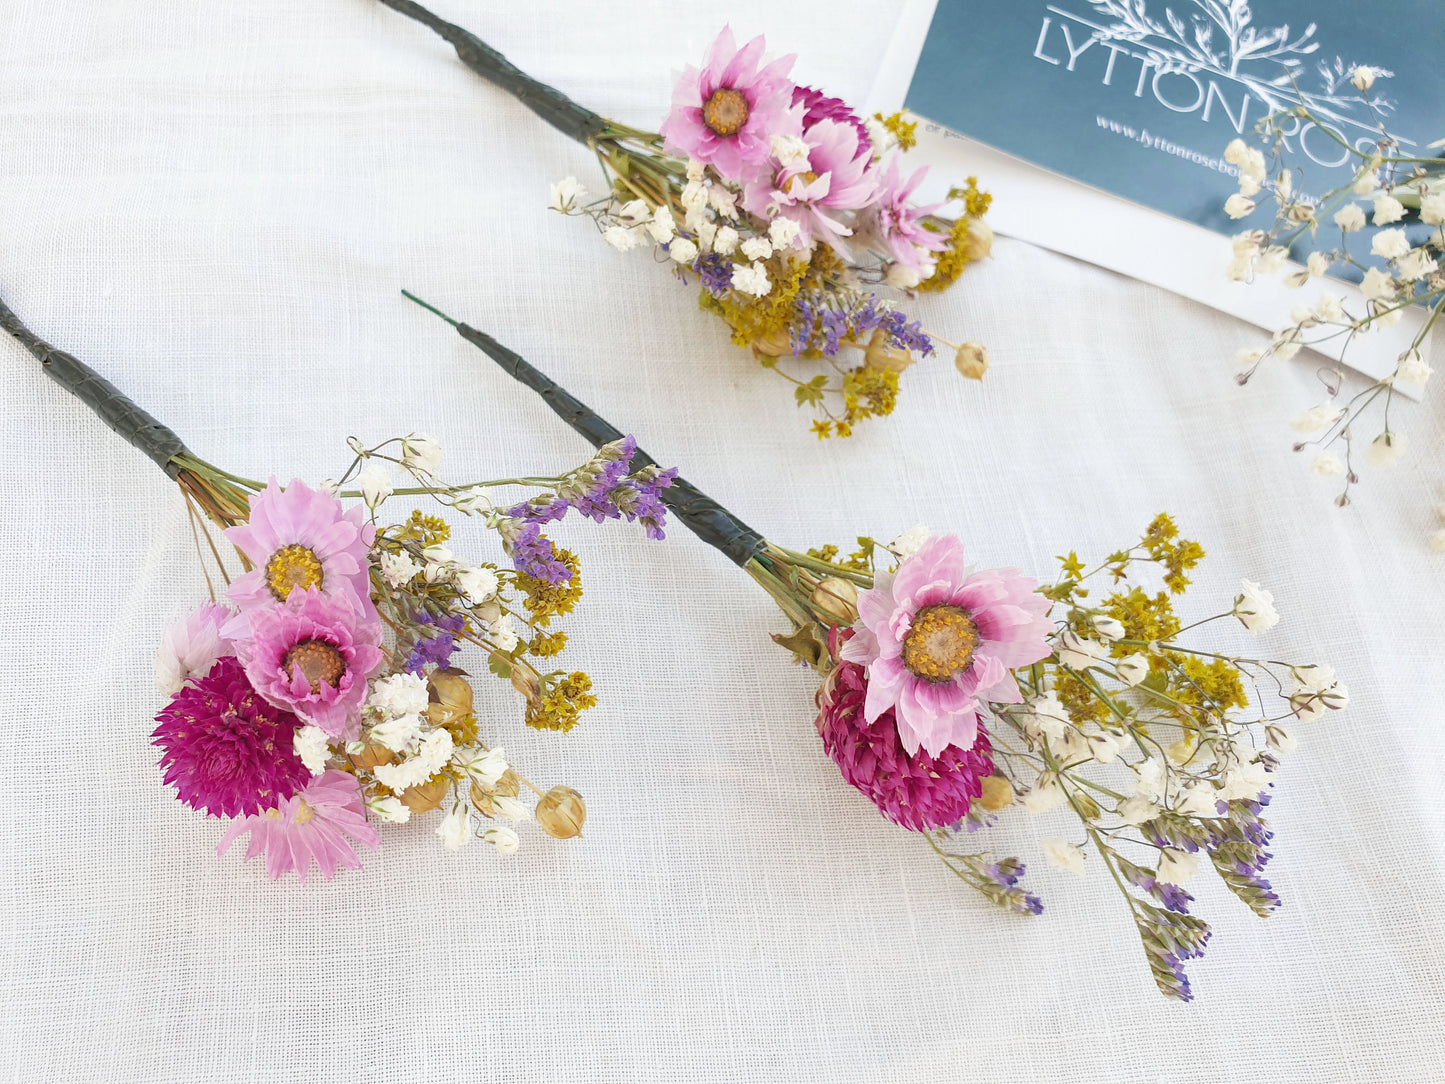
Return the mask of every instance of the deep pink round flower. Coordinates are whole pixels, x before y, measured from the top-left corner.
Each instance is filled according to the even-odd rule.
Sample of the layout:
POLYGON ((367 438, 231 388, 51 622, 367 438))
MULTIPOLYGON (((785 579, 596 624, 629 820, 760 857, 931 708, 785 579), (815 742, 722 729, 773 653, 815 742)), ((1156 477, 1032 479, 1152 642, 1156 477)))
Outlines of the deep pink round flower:
POLYGON ((300 723, 294 714, 270 704, 256 693, 236 657, 224 657, 202 678, 192 678, 158 715, 152 743, 165 750, 159 765, 165 769, 164 782, 175 787, 181 802, 215 816, 239 816, 274 808, 307 782, 312 776, 293 750, 293 736, 300 723))
POLYGON ((247 832, 251 833, 245 861, 264 852, 268 875, 274 879, 293 869, 304 885, 313 857, 328 882, 338 867, 361 868, 361 862, 347 836, 373 849, 379 842, 379 833, 367 822, 358 779, 345 772, 331 768, 271 810, 236 820, 227 830, 218 846, 218 856, 226 853, 234 841, 247 832))
POLYGON ((358 734, 361 707, 367 694, 367 679, 383 660, 381 622, 373 613, 368 617, 358 612, 356 602, 348 596, 327 596, 315 588, 293 592, 286 601, 249 613, 249 637, 236 640, 236 650, 255 689, 271 703, 288 709, 336 739, 353 740, 358 734))
POLYGON ((894 711, 888 709, 871 722, 864 720, 864 708, 869 685, 862 666, 841 661, 819 690, 817 727, 825 748, 847 781, 871 800, 888 820, 916 832, 954 824, 967 815, 971 802, 980 796, 983 779, 992 773, 991 744, 981 726, 970 749, 948 746, 935 756, 918 750, 910 756, 899 740, 894 711))
POLYGON ((866 126, 849 105, 840 99, 831 97, 812 87, 795 86, 792 97, 792 106, 803 106, 803 125, 805 130, 820 120, 825 119, 852 124, 859 136, 859 154, 871 154, 872 145, 866 126))
POLYGON ((773 159, 767 170, 744 183, 744 207, 751 213, 767 220, 775 214, 795 220, 805 244, 819 239, 846 254, 842 238, 851 234, 853 229, 838 216, 868 206, 876 189, 876 170, 871 167, 869 155, 860 151, 859 134, 848 122, 822 119, 802 134, 806 155, 784 165, 773 159))
POLYGON ((266 488, 250 500, 249 522, 225 530, 226 537, 252 561, 256 568, 232 582, 229 596, 244 612, 283 601, 294 591, 315 589, 328 596, 346 595, 356 599, 363 613, 372 611, 368 556, 374 537, 374 527, 364 521, 364 509, 359 505, 347 512, 335 496, 295 480, 282 489, 273 477, 266 488))
POLYGON ((1051 602, 1035 592, 1036 582, 1008 568, 967 573, 963 545, 951 534, 930 538, 914 555, 905 559, 895 574, 879 573, 873 588, 859 593, 859 620, 853 627, 854 635, 842 646, 839 658, 865 666, 868 680, 864 717, 871 724, 892 709, 903 748, 912 756, 921 747, 934 758, 951 745, 970 750, 979 732, 980 702, 1019 703, 1022 699, 1011 670, 1050 656, 1052 650, 1045 637, 1054 629, 1046 617, 1051 602))
POLYGON ((675 85, 673 106, 660 129, 669 152, 711 164, 725 179, 741 181, 756 173, 770 157, 773 134, 798 135, 799 117, 789 112, 794 85, 787 76, 795 58, 790 54, 759 68, 767 44, 760 34, 738 50, 730 27, 725 26, 709 49, 702 70, 686 67, 675 85))
POLYGON ((947 245, 949 235, 924 228, 923 221, 941 205, 916 206, 910 200, 912 193, 927 175, 928 166, 921 167, 904 181, 900 175, 899 158, 895 155, 882 175, 872 206, 865 210, 860 219, 871 242, 888 253, 899 263, 916 270, 920 267, 923 252, 938 251, 947 245))

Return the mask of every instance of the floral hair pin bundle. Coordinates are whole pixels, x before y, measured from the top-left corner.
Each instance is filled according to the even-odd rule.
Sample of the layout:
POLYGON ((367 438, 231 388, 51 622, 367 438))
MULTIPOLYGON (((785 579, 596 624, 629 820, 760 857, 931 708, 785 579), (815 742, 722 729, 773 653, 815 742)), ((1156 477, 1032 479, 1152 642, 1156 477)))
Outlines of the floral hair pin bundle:
MULTIPOLYGON (((1271 594, 1249 580, 1223 611, 1188 623, 1174 609, 1204 551, 1161 514, 1135 543, 1088 567, 1070 552, 1053 584, 1041 585, 1012 569, 970 570, 959 538, 915 529, 885 546, 865 537, 848 557, 830 545, 801 552, 774 545, 679 478, 662 496, 679 520, 745 570, 777 602, 792 630, 772 638, 820 675, 815 726, 824 748, 845 778, 890 821, 921 836, 953 874, 1000 907, 1023 914, 1040 914, 1042 901, 1022 886, 1025 863, 971 846, 977 834, 1017 807, 1036 815, 1067 809, 1075 819, 1068 834, 1042 841, 1049 863, 1080 875, 1096 860, 1118 887, 1137 927, 1154 979, 1166 997, 1188 1000, 1192 995, 1183 965, 1203 953, 1211 932, 1183 885, 1207 867, 1255 913, 1267 917, 1281 902, 1263 874, 1272 833, 1263 817, 1281 756, 1296 747, 1294 726, 1345 706, 1349 695, 1330 667, 1239 656, 1204 633, 1226 634, 1220 622, 1262 635, 1279 621, 1271 594)), ((574 429, 599 447, 617 438, 615 429, 514 353, 480 331, 453 321, 459 333, 541 397, 574 429)))
POLYGON ((977 341, 954 345, 922 329, 881 292, 885 287, 907 294, 945 289, 992 247, 992 233, 983 218, 990 200, 973 179, 949 192, 945 203, 920 205, 912 199, 928 169, 907 170, 901 159, 914 142, 915 124, 900 114, 862 118, 847 103, 790 79, 792 56, 766 62, 761 35, 739 47, 728 27, 716 37, 701 68, 686 68, 676 83, 674 104, 656 133, 608 121, 521 72, 482 40, 409 0, 381 0, 447 38, 468 67, 524 102, 550 125, 594 150, 608 182, 608 194, 593 201, 573 176, 553 186, 550 203, 555 212, 592 218, 604 240, 621 252, 641 247, 654 253, 681 281, 699 284, 699 307, 724 319, 735 342, 792 385, 796 402, 813 408, 818 437, 848 436, 860 420, 893 412, 902 369, 949 346, 963 375, 980 380, 987 367, 987 353, 977 341))
MULTIPOLYGON (((1357 108, 1368 114, 1374 130, 1353 144, 1339 137, 1316 97, 1302 94, 1297 104, 1270 114, 1257 125, 1264 150, 1235 138, 1224 155, 1240 172, 1240 190, 1227 199, 1224 210, 1234 219, 1250 218, 1261 206, 1272 205, 1273 223, 1236 234, 1229 277, 1243 282, 1261 274, 1283 274, 1286 285, 1298 287, 1332 272, 1358 276, 1364 304, 1352 312, 1340 295, 1323 291, 1315 304, 1297 306, 1266 346, 1240 352, 1238 383, 1245 384, 1268 359, 1288 360, 1306 346, 1343 339, 1345 353, 1358 335, 1399 322, 1407 308, 1419 305, 1427 315, 1391 374, 1352 395, 1344 395, 1345 374, 1339 366, 1321 372, 1326 397, 1293 418, 1296 452, 1310 450, 1313 473, 1342 481, 1336 504, 1347 506, 1351 487, 1358 481, 1359 441, 1365 440, 1362 459, 1371 466, 1391 466, 1405 453, 1406 437, 1390 420, 1398 384, 1422 389, 1434 371, 1425 356, 1432 329, 1445 309, 1445 273, 1439 264, 1445 252, 1445 158, 1406 155, 1387 125, 1388 101, 1374 88, 1389 72, 1363 65, 1325 72, 1334 109, 1357 108), (1340 166, 1351 166, 1345 182, 1317 196, 1303 191, 1304 166, 1290 160, 1296 138, 1308 127, 1340 143, 1340 166), (1318 237, 1322 229, 1338 237, 1338 246, 1311 251, 1303 268, 1288 267, 1286 260, 1295 244, 1318 237), (1366 252, 1358 233, 1375 226, 1366 252)), ((1432 548, 1445 552, 1445 529, 1431 537, 1432 548)))
POLYGON ((534 819, 545 834, 562 840, 580 835, 587 814, 583 797, 565 785, 542 792, 515 771, 500 747, 488 747, 460 653, 476 648, 490 671, 522 694, 528 726, 566 732, 596 700, 589 675, 554 667, 568 637, 552 623, 571 612, 582 593, 578 558, 546 537, 542 528, 574 512, 596 521, 627 519, 662 539, 667 510, 660 499, 676 473, 635 462, 631 437, 608 442, 587 463, 561 476, 500 479, 458 486, 439 480, 441 452, 434 439, 416 434, 368 447, 350 440, 350 464, 336 482, 265 484, 226 472, 194 456, 178 437, 78 360, 39 339, 0 301, 0 324, 42 362, 46 372, 176 480, 185 496, 199 553, 203 543, 226 589, 218 595, 208 570, 212 598, 166 631, 157 656, 159 686, 167 697, 153 736, 165 779, 185 805, 228 822, 218 851, 249 835, 246 858, 263 855, 271 878, 293 870, 304 883, 313 863, 329 881, 339 867, 360 867, 357 845, 377 846, 378 824, 443 810, 435 832, 451 851, 479 837, 504 854, 517 850, 520 837, 506 823, 534 819), (389 498, 424 498, 495 533, 507 562, 471 562, 454 553, 450 528, 443 516, 415 510, 394 523, 379 518, 389 498), (221 527, 242 568, 233 577, 205 522, 221 527), (501 501, 499 493, 515 486, 533 495, 501 501))

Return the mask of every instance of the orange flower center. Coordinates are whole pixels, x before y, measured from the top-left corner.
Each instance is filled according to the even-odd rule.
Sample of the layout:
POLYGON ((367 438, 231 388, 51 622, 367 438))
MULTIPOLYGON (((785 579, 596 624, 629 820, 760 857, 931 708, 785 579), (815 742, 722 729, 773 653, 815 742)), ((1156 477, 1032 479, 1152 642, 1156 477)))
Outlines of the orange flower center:
POLYGON ((298 642, 286 654, 283 660, 283 666, 288 676, 294 680, 298 673, 308 681, 313 693, 318 693, 323 683, 335 687, 339 682, 346 669, 346 659, 334 645, 321 640, 309 639, 298 642))
POLYGON ((967 611, 957 606, 944 604, 925 607, 914 615, 912 626, 903 643, 902 660, 911 673, 931 683, 947 682, 970 665, 981 638, 967 611))
POLYGON ((750 114, 749 106, 745 97, 737 90, 730 88, 718 88, 709 98, 703 107, 702 114, 705 125, 715 134, 725 137, 737 133, 745 124, 750 114))
POLYGON ((265 567, 265 583, 272 594, 278 601, 285 601, 295 587, 305 591, 313 587, 321 587, 324 581, 323 565, 313 549, 294 543, 282 547, 273 553, 265 567))

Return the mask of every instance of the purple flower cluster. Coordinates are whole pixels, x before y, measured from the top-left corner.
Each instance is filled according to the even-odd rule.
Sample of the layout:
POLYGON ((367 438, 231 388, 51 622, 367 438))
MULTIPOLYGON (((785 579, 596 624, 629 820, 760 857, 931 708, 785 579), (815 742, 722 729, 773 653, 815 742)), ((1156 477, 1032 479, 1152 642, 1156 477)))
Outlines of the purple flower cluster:
POLYGON ((420 636, 413 646, 407 660, 407 669, 414 674, 421 674, 425 665, 431 662, 439 667, 447 667, 452 655, 458 648, 457 640, 466 623, 465 617, 458 614, 435 617, 427 614, 417 616, 416 623, 419 628, 429 626, 438 629, 437 635, 430 637, 420 636))
POLYGON ((569 582, 572 574, 568 567, 557 559, 551 541, 542 534, 539 523, 525 520, 516 515, 518 510, 529 508, 529 504, 521 504, 511 510, 512 518, 501 523, 498 528, 505 549, 517 570, 538 580, 554 584, 569 582))
POLYGON ((810 348, 819 349, 826 356, 835 357, 845 340, 863 342, 877 329, 883 329, 891 346, 916 351, 925 356, 931 355, 935 349, 931 339, 923 332, 919 321, 909 322, 904 314, 881 303, 874 294, 862 294, 850 308, 837 308, 826 299, 811 301, 801 297, 796 303, 796 314, 790 329, 790 344, 795 356, 810 348), (822 337, 821 347, 815 340, 820 333, 822 337))
POLYGON ((598 523, 612 518, 641 523, 648 537, 657 541, 665 538, 666 509, 660 491, 670 487, 677 476, 676 468, 662 470, 652 465, 629 475, 629 467, 636 453, 636 440, 630 435, 601 449, 598 456, 557 489, 557 494, 520 503, 507 510, 511 523, 502 527, 503 542, 517 569, 537 579, 556 584, 570 580, 570 570, 556 558, 551 541, 541 534, 541 525, 563 519, 572 509, 598 523))
POLYGON ((1136 865, 1121 856, 1116 855, 1115 859, 1120 873, 1127 881, 1150 895, 1170 911, 1181 914, 1188 914, 1188 905, 1195 899, 1179 885, 1158 881, 1153 871, 1136 865))
POLYGON ((732 261, 713 251, 700 256, 693 264, 693 270, 699 275, 703 288, 713 295, 720 297, 730 292, 733 267, 732 261))
POLYGON ((1188 978, 1184 971, 1184 961, 1202 957, 1211 935, 1210 929, 1204 921, 1191 915, 1175 913, 1136 900, 1135 918, 1156 983, 1166 995, 1186 1002, 1192 1000, 1193 996, 1188 978))
POLYGON ((1219 817, 1196 821, 1168 813, 1143 824, 1140 829, 1149 841, 1159 846, 1170 846, 1191 852, 1204 850, 1228 887, 1259 915, 1267 915, 1281 904, 1269 881, 1259 876, 1273 855, 1265 849, 1272 838, 1272 832, 1259 814, 1269 800, 1268 793, 1261 793, 1257 800, 1238 800, 1219 803, 1219 817))
POLYGON ((1018 882, 1026 872, 1026 866, 1016 858, 1009 857, 983 866, 980 872, 998 887, 996 902, 1015 912, 1039 915, 1044 907, 1040 898, 1017 887, 1018 882))

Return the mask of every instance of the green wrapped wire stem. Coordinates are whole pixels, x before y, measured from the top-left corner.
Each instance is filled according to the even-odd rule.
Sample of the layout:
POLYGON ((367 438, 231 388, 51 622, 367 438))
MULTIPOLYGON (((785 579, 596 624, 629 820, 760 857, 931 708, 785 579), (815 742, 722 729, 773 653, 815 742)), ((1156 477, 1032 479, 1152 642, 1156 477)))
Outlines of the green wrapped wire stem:
POLYGON ((150 458, 173 479, 178 477, 184 467, 177 459, 188 454, 188 450, 178 435, 136 404, 112 384, 74 356, 54 347, 33 333, 0 298, 0 326, 22 344, 41 364, 46 374, 93 410, 109 428, 150 458))
MULTIPOLYGON (((450 323, 465 340, 482 350, 513 378, 536 392, 567 425, 597 447, 622 438, 624 434, 514 352, 483 332, 453 319, 409 292, 403 291, 405 296, 450 323)), ((671 487, 662 491, 661 497, 672 513, 703 541, 720 551, 738 566, 745 566, 769 548, 765 538, 683 478, 677 478, 671 487)), ((654 465, 656 461, 639 448, 633 460, 634 469, 654 465)))
POLYGON ((446 21, 412 0, 379 0, 383 4, 427 26, 451 44, 464 64, 485 79, 511 94, 550 125, 578 142, 588 145, 608 127, 606 119, 581 106, 556 89, 529 76, 510 62, 499 52, 463 28, 446 21))

